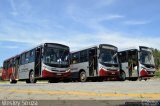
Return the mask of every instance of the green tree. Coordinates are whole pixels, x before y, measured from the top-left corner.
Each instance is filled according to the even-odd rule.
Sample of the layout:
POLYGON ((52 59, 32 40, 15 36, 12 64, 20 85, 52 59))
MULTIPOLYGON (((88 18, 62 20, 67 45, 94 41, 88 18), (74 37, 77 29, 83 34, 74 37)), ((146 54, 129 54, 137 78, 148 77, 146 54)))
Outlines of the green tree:
POLYGON ((156 49, 152 49, 155 63, 156 68, 159 69, 160 67, 160 50, 156 49))

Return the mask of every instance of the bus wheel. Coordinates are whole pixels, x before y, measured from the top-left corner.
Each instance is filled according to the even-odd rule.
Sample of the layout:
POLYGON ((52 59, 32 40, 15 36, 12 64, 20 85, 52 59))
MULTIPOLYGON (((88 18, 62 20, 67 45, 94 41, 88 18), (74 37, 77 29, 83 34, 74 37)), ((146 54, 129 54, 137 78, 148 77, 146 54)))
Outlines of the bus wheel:
POLYGON ((30 83, 30 80, 28 79, 27 78, 26 83, 30 83))
POLYGON ((80 76, 79 80, 82 82, 86 82, 87 78, 86 73, 83 71, 80 72, 80 76))
POLYGON ((139 81, 142 81, 142 77, 139 77, 139 81))
POLYGON ((103 82, 105 79, 106 78, 100 77, 98 78, 98 82, 103 82))
POLYGON ((30 83, 36 83, 36 81, 34 75, 34 71, 31 71, 29 75, 29 79, 30 83))
POLYGON ((47 82, 52 83, 58 83, 58 79, 49 79, 49 81, 47 82))
POLYGON ((11 78, 9 80, 11 84, 16 83, 18 82, 15 80, 13 80, 13 74, 11 74, 9 78, 11 78))
POLYGON ((71 79, 69 77, 68 79, 64 79, 63 82, 66 83, 71 82, 71 79))
POLYGON ((131 81, 137 81, 138 78, 132 78, 131 81))
POLYGON ((126 77, 126 75, 124 71, 123 70, 120 74, 120 79, 121 81, 125 81, 126 77))

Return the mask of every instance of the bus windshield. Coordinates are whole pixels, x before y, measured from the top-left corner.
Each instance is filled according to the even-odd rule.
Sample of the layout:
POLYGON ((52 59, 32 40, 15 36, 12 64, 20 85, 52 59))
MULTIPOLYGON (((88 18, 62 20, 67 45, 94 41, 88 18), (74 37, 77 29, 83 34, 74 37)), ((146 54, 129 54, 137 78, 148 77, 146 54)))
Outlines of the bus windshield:
POLYGON ((146 65, 154 65, 155 63, 154 64, 154 59, 152 53, 149 51, 144 51, 143 49, 140 53, 140 60, 141 64, 146 65))
POLYGON ((117 53, 118 52, 114 50, 106 49, 102 48, 100 51, 100 55, 99 59, 100 63, 105 64, 118 64, 117 53))
POLYGON ((53 66, 58 65, 58 66, 61 65, 69 65, 69 59, 68 58, 69 54, 69 50, 64 49, 60 48, 62 49, 48 47, 46 49, 45 47, 44 55, 44 59, 43 59, 45 64, 51 65, 55 65, 53 66))

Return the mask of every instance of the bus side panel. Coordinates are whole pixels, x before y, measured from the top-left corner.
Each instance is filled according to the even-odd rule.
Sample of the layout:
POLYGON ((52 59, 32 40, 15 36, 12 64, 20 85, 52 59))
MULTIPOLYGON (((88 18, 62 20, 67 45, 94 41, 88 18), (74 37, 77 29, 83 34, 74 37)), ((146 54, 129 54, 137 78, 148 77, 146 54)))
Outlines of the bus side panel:
POLYGON ((87 77, 89 77, 89 63, 87 62, 82 62, 84 63, 73 64, 69 67, 71 67, 72 78, 79 78, 79 72, 80 70, 84 70, 86 73, 87 77))
POLYGON ((28 79, 29 78, 29 74, 32 69, 34 71, 35 62, 30 62, 32 63, 25 64, 25 68, 27 69, 26 76, 27 74, 26 78, 28 79))
POLYGON ((21 65, 19 68, 19 79, 28 79, 29 78, 29 74, 30 70, 34 70, 34 62, 29 63, 24 65, 21 65))

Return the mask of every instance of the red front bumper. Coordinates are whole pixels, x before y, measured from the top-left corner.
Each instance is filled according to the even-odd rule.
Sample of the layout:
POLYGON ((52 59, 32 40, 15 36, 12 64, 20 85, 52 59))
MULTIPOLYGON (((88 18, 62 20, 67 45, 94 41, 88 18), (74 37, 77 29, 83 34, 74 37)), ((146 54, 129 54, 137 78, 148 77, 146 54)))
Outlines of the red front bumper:
POLYGON ((155 75, 153 74, 149 74, 146 70, 142 69, 140 73, 140 77, 153 77, 155 75))
POLYGON ((100 69, 99 74, 100 76, 105 77, 118 77, 119 75, 119 71, 115 70, 111 70, 107 71, 109 70, 100 69))
POLYGON ((50 72, 46 70, 43 70, 42 73, 42 77, 45 78, 71 78, 71 72, 50 72))

